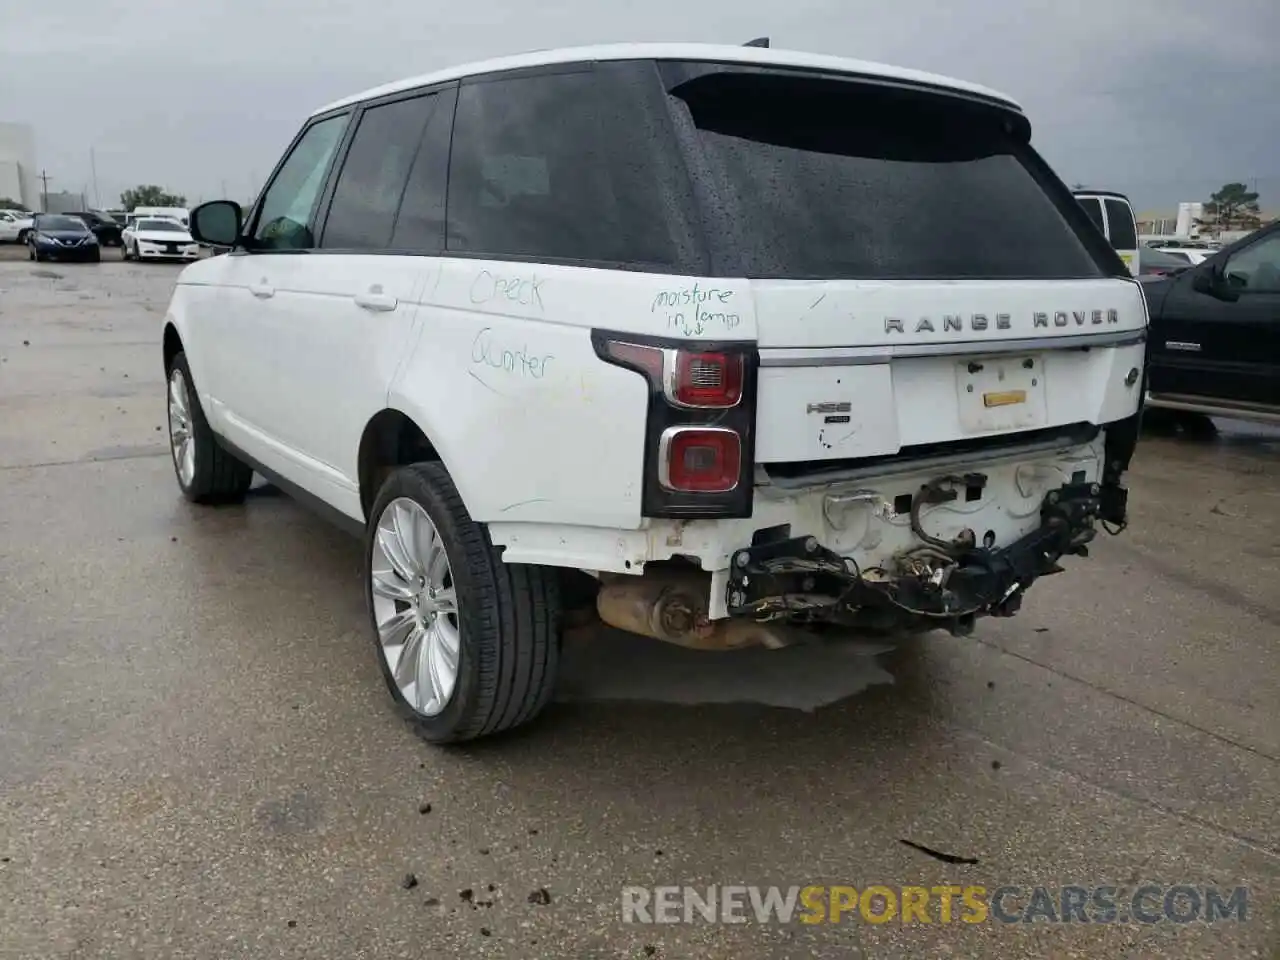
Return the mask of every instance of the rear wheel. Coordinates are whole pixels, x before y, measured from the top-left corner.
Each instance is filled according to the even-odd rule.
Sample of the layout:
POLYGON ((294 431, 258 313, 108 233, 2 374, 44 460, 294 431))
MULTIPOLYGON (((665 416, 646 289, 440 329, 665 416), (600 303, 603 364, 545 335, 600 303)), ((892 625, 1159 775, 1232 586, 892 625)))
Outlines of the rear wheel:
POLYGON ((203 413, 184 353, 179 352, 173 359, 169 367, 167 404, 171 453, 177 480, 184 497, 193 502, 204 503, 237 502, 243 499, 252 481, 253 470, 220 446, 203 413))
POLYGON ((535 717, 549 701, 559 668, 561 607, 557 571, 535 566, 504 563, 482 526, 471 519, 446 469, 436 462, 401 467, 388 478, 374 503, 366 536, 366 595, 383 676, 394 700, 419 735, 433 743, 457 742, 489 735, 524 724, 535 717))

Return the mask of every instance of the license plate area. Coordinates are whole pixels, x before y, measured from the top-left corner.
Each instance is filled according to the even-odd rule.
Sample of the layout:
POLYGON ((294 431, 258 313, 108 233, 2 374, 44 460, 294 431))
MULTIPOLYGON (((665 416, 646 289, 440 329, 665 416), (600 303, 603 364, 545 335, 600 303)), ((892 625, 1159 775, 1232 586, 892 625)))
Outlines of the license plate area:
POLYGON ((1045 425, 1047 419, 1044 362, 1040 355, 1014 356, 972 359, 956 363, 955 373, 961 427, 967 433, 982 433, 1035 428, 1045 425))

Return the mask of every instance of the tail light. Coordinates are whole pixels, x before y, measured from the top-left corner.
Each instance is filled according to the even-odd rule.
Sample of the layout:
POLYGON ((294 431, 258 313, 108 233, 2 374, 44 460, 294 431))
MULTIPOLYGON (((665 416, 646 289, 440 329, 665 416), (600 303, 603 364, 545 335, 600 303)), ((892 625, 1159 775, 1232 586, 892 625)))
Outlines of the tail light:
POLYGON ((751 516, 756 355, 754 342, 691 342, 593 330, 593 343, 598 356, 607 362, 630 369, 643 376, 651 389, 647 416, 643 511, 644 516, 681 518, 744 517, 751 516))
POLYGON ((693 352, 676 350, 670 363, 671 371, 666 386, 667 397, 679 406, 702 409, 724 409, 736 406, 742 395, 744 360, 743 355, 718 352, 693 352))

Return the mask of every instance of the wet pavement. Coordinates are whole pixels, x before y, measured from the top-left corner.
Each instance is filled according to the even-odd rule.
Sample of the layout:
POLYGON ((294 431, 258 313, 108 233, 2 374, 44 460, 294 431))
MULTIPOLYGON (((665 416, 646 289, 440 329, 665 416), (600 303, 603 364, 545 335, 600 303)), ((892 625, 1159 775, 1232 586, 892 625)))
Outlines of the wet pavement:
POLYGON ((1156 433, 1145 439, 1132 475, 1133 525, 1035 588, 1017 619, 984 622, 969 640, 932 634, 876 659, 869 650, 714 660, 602 633, 571 651, 560 700, 536 726, 502 739, 448 751, 425 746, 392 714, 365 625, 357 543, 265 486, 241 508, 195 509, 179 498, 165 447, 159 333, 176 266, 34 265, 0 252, 0 957, 540 957, 1032 957, 1279 957, 1280 937, 1280 434, 1220 423, 1217 433, 1156 433), (622 922, 622 887, 676 884, 998 886, 1137 886, 1249 887, 1246 921, 1131 923, 941 923, 869 922, 856 914, 838 925, 622 922))

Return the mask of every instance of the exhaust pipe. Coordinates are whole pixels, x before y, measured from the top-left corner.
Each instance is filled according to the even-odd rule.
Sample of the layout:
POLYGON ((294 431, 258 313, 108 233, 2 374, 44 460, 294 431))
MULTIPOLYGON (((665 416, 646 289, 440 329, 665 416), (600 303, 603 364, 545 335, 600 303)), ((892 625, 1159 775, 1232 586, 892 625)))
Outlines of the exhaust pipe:
POLYGON ((602 584, 597 596, 597 610, 602 622, 619 629, 688 648, 709 651, 722 651, 761 646, 772 649, 788 646, 796 641, 799 632, 783 625, 744 619, 708 619, 711 575, 699 571, 687 573, 650 572, 640 577, 623 577, 602 584))

